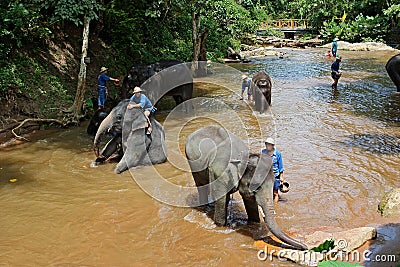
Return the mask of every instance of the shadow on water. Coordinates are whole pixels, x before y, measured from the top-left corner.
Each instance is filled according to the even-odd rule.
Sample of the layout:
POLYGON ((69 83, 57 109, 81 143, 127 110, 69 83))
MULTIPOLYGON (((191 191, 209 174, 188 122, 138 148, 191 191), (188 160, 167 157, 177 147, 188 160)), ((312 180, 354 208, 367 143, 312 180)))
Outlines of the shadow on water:
POLYGON ((344 141, 344 144, 353 147, 357 147, 369 152, 374 153, 388 154, 389 155, 400 154, 400 136, 394 136, 382 134, 353 134, 344 141))

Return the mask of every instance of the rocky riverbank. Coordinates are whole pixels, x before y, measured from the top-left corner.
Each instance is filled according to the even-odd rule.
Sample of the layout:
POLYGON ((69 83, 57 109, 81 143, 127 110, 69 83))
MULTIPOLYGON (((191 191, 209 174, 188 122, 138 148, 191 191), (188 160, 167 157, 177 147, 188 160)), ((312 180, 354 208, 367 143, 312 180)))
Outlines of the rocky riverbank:
MULTIPOLYGON (((290 48, 297 48, 301 49, 310 48, 318 48, 331 49, 331 42, 323 45, 323 41, 318 39, 302 40, 297 40, 283 39, 275 37, 256 37, 254 41, 254 45, 241 44, 241 50, 237 52, 241 57, 243 59, 255 57, 276 56, 280 57, 284 57, 284 53, 275 49, 276 48, 281 48, 285 47, 290 48)), ((343 41, 338 41, 339 50, 346 51, 384 51, 382 50, 390 51, 395 49, 385 44, 381 43, 370 42, 360 43, 351 43, 343 41)))

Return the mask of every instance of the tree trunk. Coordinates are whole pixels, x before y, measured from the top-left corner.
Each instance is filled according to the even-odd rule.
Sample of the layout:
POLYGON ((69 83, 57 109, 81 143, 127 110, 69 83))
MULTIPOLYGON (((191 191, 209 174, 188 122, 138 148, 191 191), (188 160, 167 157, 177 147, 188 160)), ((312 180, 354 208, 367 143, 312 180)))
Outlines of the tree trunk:
POLYGON ((201 43, 200 34, 201 31, 200 26, 201 28, 200 12, 195 13, 193 10, 192 15, 192 34, 193 52, 191 69, 193 76, 197 76, 196 75, 198 68, 198 60, 200 53, 200 47, 201 43))
POLYGON ((200 49, 199 56, 198 60, 199 60, 198 72, 197 73, 199 77, 203 77, 207 76, 207 58, 206 41, 207 35, 208 37, 209 30, 206 28, 201 36, 200 43, 200 49))
POLYGON ((82 108, 84 100, 86 89, 85 87, 86 83, 86 64, 84 60, 87 55, 88 46, 89 40, 89 29, 90 19, 86 16, 85 15, 84 22, 83 37, 82 52, 81 57, 80 72, 79 70, 77 89, 75 99, 73 105, 71 109, 75 114, 78 117, 82 112, 82 108))

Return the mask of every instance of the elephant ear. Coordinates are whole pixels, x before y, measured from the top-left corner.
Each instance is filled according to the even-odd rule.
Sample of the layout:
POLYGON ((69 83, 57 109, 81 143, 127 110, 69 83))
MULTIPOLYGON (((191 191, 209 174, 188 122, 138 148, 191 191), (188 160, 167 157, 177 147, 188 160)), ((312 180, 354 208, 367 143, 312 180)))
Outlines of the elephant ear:
POLYGON ((255 191, 264 183, 267 177, 271 173, 272 164, 272 160, 270 156, 266 154, 262 153, 259 156, 258 164, 257 165, 253 176, 250 182, 250 184, 249 189, 254 192, 255 191))

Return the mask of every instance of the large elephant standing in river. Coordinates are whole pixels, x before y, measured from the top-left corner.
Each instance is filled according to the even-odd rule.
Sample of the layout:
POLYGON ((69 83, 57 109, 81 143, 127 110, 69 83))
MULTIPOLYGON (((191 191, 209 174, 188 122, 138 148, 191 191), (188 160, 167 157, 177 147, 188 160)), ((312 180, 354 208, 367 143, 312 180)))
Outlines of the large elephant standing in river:
POLYGON ((192 98, 193 90, 193 77, 191 72, 187 66, 181 62, 176 60, 163 60, 145 65, 136 65, 132 66, 124 80, 123 87, 128 90, 134 88, 135 86, 139 86, 145 91, 147 96, 153 104, 157 104, 161 97, 165 95, 173 96, 177 106, 187 100, 192 98))
POLYGON ((397 92, 400 92, 400 54, 398 54, 389 59, 386 65, 386 70, 389 76, 397 88, 397 92))
POLYGON ((199 194, 199 205, 204 205, 208 204, 208 195, 210 192, 212 200, 215 200, 215 209, 214 218, 217 225, 225 225, 227 220, 227 210, 229 199, 231 194, 238 190, 242 196, 248 217, 248 222, 260 222, 258 210, 258 204, 264 212, 266 224, 269 230, 278 238, 282 241, 295 247, 301 249, 308 249, 305 245, 283 233, 277 224, 274 215, 273 190, 274 178, 271 157, 265 154, 249 154, 249 148, 244 142, 220 126, 207 126, 196 131, 189 136, 186 143, 185 151, 199 194))
POLYGON ((113 137, 107 144, 101 152, 102 158, 106 159, 114 153, 122 142, 122 148, 123 154, 121 159, 115 169, 115 173, 120 173, 130 168, 140 166, 150 165, 165 162, 167 158, 165 140, 165 135, 164 130, 161 124, 152 118, 151 119, 153 129, 151 135, 146 135, 147 119, 141 108, 134 108, 128 111, 126 106, 130 103, 128 99, 120 102, 101 123, 94 139, 94 147, 97 152, 102 138, 109 132, 113 137))
POLYGON ((254 96, 256 110, 260 112, 261 114, 265 112, 265 110, 267 110, 271 104, 271 93, 272 85, 270 77, 265 71, 260 71, 253 76, 251 84, 252 89, 254 96))

